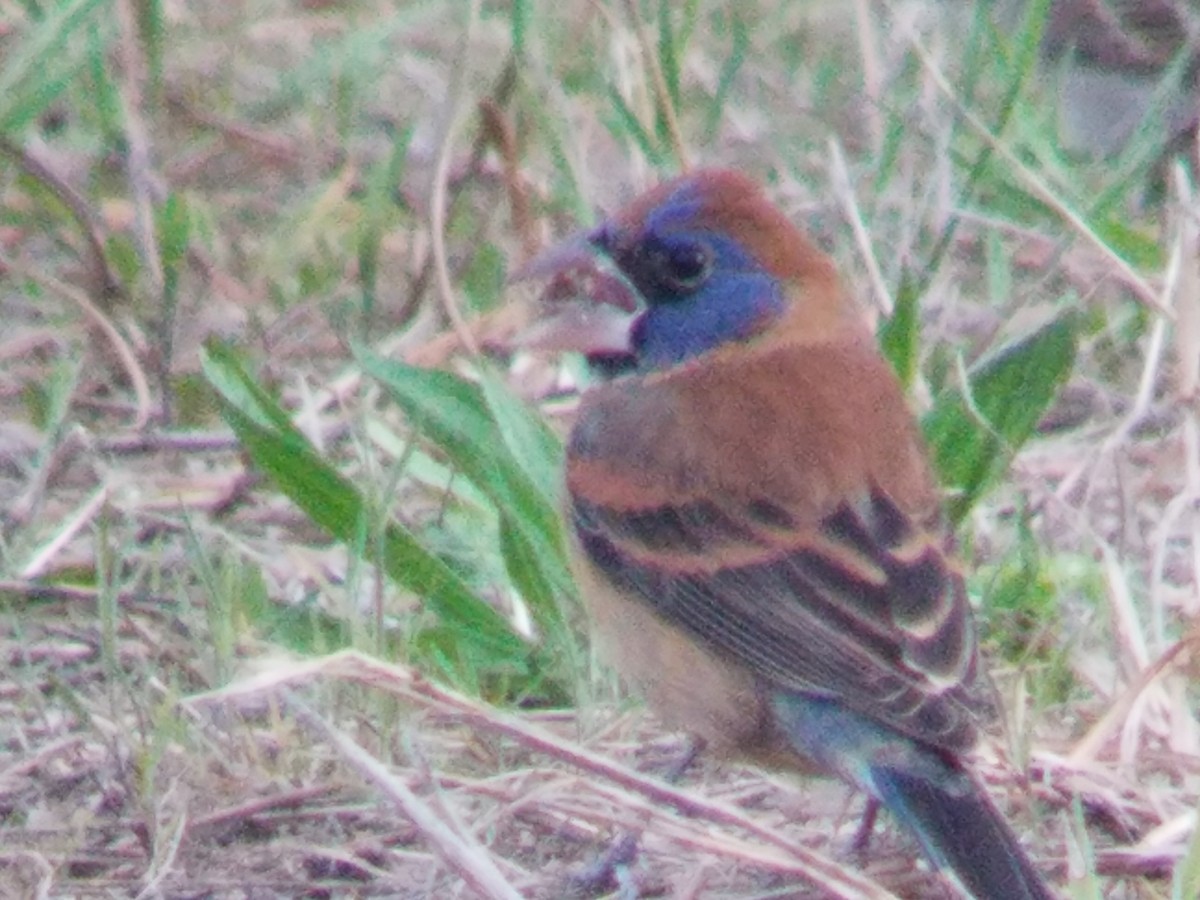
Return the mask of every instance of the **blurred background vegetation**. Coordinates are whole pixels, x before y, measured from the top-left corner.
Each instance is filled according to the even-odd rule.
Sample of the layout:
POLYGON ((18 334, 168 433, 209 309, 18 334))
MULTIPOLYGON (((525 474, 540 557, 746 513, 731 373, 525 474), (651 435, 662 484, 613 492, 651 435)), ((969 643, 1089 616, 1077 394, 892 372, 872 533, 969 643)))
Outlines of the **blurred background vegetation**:
MULTIPOLYGON (((1008 749, 1043 787, 1023 826, 1044 836, 1043 859, 1084 896, 1196 896, 1197 706, 1189 670, 1200 570, 1194 510, 1200 487, 1195 397, 1200 341, 1194 180, 1198 9, 1186 2, 821 2, 668 0, 186 3, 175 0, 0 0, 0 642, 8 667, 0 687, 0 832, 0 869, 32 896, 128 888, 177 896, 260 881, 266 896, 339 889, 421 897, 463 888, 453 865, 415 876, 439 856, 330 765, 336 758, 269 703, 225 720, 180 701, 347 648, 404 666, 633 762, 647 741, 613 677, 592 657, 565 564, 557 517, 560 440, 585 373, 577 361, 530 357, 511 341, 537 311, 528 289, 507 289, 504 275, 544 244, 686 166, 743 167, 837 259, 913 397, 946 491, 998 683, 1014 713, 1008 749)), ((546 762, 467 735, 385 693, 318 679, 309 699, 390 765, 421 780, 435 769, 459 817, 491 795, 463 776, 506 778, 546 762)), ((584 859, 605 831, 546 839, 551 803, 538 823, 480 831, 523 894, 555 896, 553 876, 532 862, 584 859)), ((711 896, 758 896, 762 875, 730 875, 711 896)))

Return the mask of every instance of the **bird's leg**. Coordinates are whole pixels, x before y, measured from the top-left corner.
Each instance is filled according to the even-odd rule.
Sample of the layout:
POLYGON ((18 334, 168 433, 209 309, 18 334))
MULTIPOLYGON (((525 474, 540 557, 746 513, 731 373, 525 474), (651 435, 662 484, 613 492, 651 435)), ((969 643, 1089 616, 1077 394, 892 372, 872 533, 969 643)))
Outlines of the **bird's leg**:
MULTIPOLYGON (((590 863, 568 875, 571 896, 587 897, 594 896, 620 888, 623 897, 630 885, 630 879, 621 875, 636 859, 641 832, 628 829, 609 844, 608 848, 590 863)), ((637 896, 636 886, 632 896, 637 896)))
POLYGON ((875 825, 880 804, 874 797, 868 795, 862 816, 851 845, 853 852, 860 856, 865 856, 875 825))
MULTIPOLYGON (((595 896, 615 889, 624 900, 634 900, 639 896, 636 884, 627 871, 637 858, 638 848, 642 833, 640 829, 629 829, 618 835, 594 861, 571 874, 568 879, 573 896, 595 896)), ((704 740, 694 736, 689 736, 683 751, 662 774, 663 780, 675 784, 695 761, 704 748, 704 740)))
POLYGON ((671 784, 675 784, 695 761, 704 750, 706 745, 704 740, 697 736, 689 735, 686 740, 684 750, 666 770, 663 775, 664 780, 671 784))

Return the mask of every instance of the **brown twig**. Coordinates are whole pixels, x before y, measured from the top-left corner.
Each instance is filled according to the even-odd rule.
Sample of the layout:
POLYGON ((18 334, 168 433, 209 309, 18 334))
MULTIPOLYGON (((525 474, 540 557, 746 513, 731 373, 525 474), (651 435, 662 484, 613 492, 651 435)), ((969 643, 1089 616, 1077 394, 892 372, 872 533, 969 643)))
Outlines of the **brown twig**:
MULTIPOLYGON (((169 422, 171 389, 169 379, 172 357, 173 309, 167 309, 166 283, 154 219, 155 199, 164 192, 153 169, 149 132, 144 119, 144 86, 147 79, 147 66, 139 36, 138 7, 132 0, 118 0, 116 9, 121 35, 119 47, 124 78, 119 81, 126 146, 126 169, 134 211, 134 233, 139 249, 139 256, 148 274, 150 294, 158 305, 158 349, 156 371, 163 419, 169 422)), ((146 406, 139 405, 139 424, 144 425, 153 414, 146 394, 146 406)))
POLYGON ((0 265, 19 275, 72 302, 78 307, 91 326, 106 338, 120 363, 133 390, 136 400, 136 413, 132 428, 142 428, 148 420, 152 401, 147 378, 131 346, 105 313, 94 304, 85 292, 74 286, 44 273, 40 268, 19 263, 0 254, 0 265))
POLYGON ((110 299, 124 295, 123 285, 109 263, 105 254, 101 227, 94 216, 86 198, 55 170, 54 166, 31 148, 18 146, 7 138, 0 136, 0 152, 13 160, 16 165, 30 177, 44 185, 66 208, 79 227, 87 248, 88 269, 98 290, 94 290, 97 300, 107 306, 110 299))
POLYGON ((634 0, 623 0, 627 17, 635 33, 644 62, 649 71, 658 107, 665 123, 675 156, 681 170, 686 172, 690 167, 689 155, 682 135, 674 105, 658 56, 634 0))
POLYGON ((521 239, 523 258, 528 259, 537 252, 539 243, 530 206, 528 187, 521 175, 516 136, 511 122, 507 119, 495 98, 489 96, 478 103, 481 120, 480 135, 496 148, 501 158, 513 228, 521 239))
POLYGON ((473 356, 479 355, 479 348, 462 312, 450 274, 446 247, 447 203, 447 187, 450 163, 457 134, 458 112, 467 83, 465 58, 469 54, 480 5, 479 0, 470 0, 466 25, 460 47, 460 65, 454 67, 454 78, 449 94, 446 128, 439 145, 434 168, 430 201, 430 225, 432 258, 436 285, 444 309, 464 348, 473 356))

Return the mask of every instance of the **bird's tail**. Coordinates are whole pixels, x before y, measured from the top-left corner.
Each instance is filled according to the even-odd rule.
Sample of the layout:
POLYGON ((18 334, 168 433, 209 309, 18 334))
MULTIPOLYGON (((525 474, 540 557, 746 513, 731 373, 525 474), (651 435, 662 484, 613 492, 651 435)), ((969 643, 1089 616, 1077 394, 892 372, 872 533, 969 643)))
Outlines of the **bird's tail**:
POLYGON ((948 765, 933 778, 907 767, 892 767, 876 762, 870 768, 872 782, 879 801, 914 831, 930 858, 938 867, 953 873, 964 888, 979 900, 1055 900, 1055 896, 1035 869, 1015 835, 983 791, 968 774, 948 765))
POLYGON ((1017 838, 979 784, 950 754, 917 742, 831 700, 795 692, 781 692, 772 697, 776 719, 791 745, 803 756, 862 788, 916 835, 934 866, 954 875, 960 885, 977 900, 1055 900, 1055 895, 1036 871, 1017 838))

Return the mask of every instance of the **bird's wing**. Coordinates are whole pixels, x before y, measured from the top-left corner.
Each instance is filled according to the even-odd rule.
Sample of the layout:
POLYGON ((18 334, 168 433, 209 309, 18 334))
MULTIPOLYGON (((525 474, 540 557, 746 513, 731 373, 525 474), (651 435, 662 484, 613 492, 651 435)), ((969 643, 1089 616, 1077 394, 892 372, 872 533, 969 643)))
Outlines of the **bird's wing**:
POLYGON ((917 739, 953 749, 973 742, 976 712, 962 693, 975 677, 973 638, 959 576, 950 567, 942 547, 879 491, 840 507, 815 529, 796 529, 787 509, 766 496, 733 509, 709 500, 631 511, 589 501, 576 484, 571 503, 573 522, 581 546, 593 564, 619 588, 638 597, 663 617, 778 687, 834 698, 917 739))

